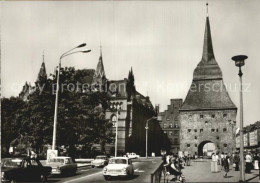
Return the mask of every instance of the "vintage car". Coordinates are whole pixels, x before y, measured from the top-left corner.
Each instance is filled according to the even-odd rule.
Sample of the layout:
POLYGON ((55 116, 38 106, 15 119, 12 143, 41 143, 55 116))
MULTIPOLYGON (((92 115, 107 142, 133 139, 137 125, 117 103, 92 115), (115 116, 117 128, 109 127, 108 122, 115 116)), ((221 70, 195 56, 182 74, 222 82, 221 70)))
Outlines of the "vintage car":
POLYGON ((74 160, 70 157, 60 156, 51 158, 48 160, 46 165, 51 166, 52 168, 52 170, 51 174, 60 175, 65 175, 69 176, 70 175, 74 175, 76 173, 77 169, 77 165, 74 160))
POLYGON ((110 159, 108 165, 103 168, 103 175, 105 179, 106 180, 107 180, 112 177, 118 176, 123 177, 129 177, 134 175, 134 168, 131 159, 130 159, 126 157, 115 157, 110 159))
POLYGON ((104 155, 98 155, 100 156, 96 156, 95 160, 91 161, 91 164, 92 168, 97 167, 103 167, 107 165, 108 163, 108 157, 104 155))
POLYGON ((38 159, 34 158, 26 157, 18 157, 14 158, 6 158, 2 159, 1 170, 1 176, 2 182, 9 182, 14 183, 18 181, 38 181, 45 182, 47 181, 47 177, 50 175, 52 168, 48 166, 43 166, 38 159))
POLYGON ((131 152, 133 153, 127 153, 127 157, 131 159, 135 159, 141 157, 135 153, 131 152))

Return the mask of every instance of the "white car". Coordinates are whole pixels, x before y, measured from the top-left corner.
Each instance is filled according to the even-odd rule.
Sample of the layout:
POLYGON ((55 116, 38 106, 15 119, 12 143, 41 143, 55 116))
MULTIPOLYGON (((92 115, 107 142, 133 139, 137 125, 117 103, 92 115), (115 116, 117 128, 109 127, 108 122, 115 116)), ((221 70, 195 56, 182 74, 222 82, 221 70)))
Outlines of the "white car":
POLYGON ((98 155, 100 156, 96 156, 95 160, 91 161, 91 166, 92 168, 97 167, 103 167, 107 165, 108 163, 108 157, 104 155, 98 155))
POLYGON ((129 177, 134 175, 134 167, 132 163, 131 159, 130 159, 126 157, 115 157, 110 159, 108 164, 107 166, 103 168, 103 175, 105 179, 106 180, 107 180, 112 177, 118 176, 123 177, 129 177))
POLYGON ((130 153, 126 155, 129 157, 127 158, 134 159, 141 157, 135 153, 130 153))

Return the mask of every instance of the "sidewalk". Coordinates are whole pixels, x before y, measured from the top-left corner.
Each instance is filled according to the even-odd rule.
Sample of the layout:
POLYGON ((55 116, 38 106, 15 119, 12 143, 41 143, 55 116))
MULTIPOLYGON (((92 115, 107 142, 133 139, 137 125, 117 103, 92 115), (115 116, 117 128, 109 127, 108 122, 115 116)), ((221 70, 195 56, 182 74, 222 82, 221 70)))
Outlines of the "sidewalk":
MULTIPOLYGON (((230 170, 227 178, 224 178, 225 171, 224 173, 223 169, 221 172, 221 167, 219 164, 218 168, 219 172, 215 173, 211 173, 211 162, 210 160, 206 160, 204 161, 193 161, 191 162, 191 166, 187 166, 182 170, 186 180, 186 182, 239 182, 240 172, 238 171, 234 171, 234 167, 230 166, 230 170)), ((249 182, 258 182, 258 176, 259 171, 257 170, 253 170, 252 169, 251 174, 245 174, 246 181, 249 182)))

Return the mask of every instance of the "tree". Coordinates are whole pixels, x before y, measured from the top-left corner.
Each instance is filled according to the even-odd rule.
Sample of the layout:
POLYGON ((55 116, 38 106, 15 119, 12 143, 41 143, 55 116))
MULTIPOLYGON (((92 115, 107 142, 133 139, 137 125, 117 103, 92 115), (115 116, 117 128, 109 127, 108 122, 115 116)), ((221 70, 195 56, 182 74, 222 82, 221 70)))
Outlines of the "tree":
MULTIPOLYGON (((57 133, 57 145, 63 145, 69 147, 69 156, 75 156, 75 144, 81 144, 89 150, 94 143, 99 143, 103 151, 106 143, 111 143, 114 135, 109 130, 112 125, 109 122, 105 117, 105 112, 108 107, 109 98, 107 93, 99 91, 91 91, 90 87, 86 89, 84 84, 90 85, 92 81, 91 78, 93 76, 94 70, 76 70, 73 68, 61 68, 60 77, 60 85, 58 102, 57 133)), ((25 143, 24 141, 30 141, 25 144, 30 144, 39 154, 43 149, 43 144, 52 144, 52 139, 54 112, 55 100, 56 76, 52 75, 53 79, 41 78, 36 82, 28 102, 25 102, 17 98, 13 99, 3 99, 2 106, 2 120, 4 116, 4 122, 1 130, 4 131, 4 139, 6 139, 6 145, 13 141, 14 144, 25 143)))
POLYGON ((2 156, 4 157, 8 155, 8 150, 10 146, 10 144, 15 138, 19 137, 23 122, 23 118, 21 116, 24 112, 24 108, 26 108, 26 104, 23 100, 16 97, 13 97, 9 98, 5 98, 1 99, 1 130, 2 144, 1 142, 2 150, 2 156))

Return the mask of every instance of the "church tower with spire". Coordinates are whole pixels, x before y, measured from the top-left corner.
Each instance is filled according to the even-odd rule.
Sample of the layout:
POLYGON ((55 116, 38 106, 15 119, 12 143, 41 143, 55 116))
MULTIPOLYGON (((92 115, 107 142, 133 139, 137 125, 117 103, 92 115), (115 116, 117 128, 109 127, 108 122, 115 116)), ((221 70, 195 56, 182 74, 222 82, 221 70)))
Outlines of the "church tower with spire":
POLYGON ((93 81, 92 84, 94 85, 101 86, 105 85, 106 81, 107 81, 105 73, 105 71, 103 63, 102 50, 101 45, 100 47, 100 55, 96 70, 93 77, 93 81))
MULTIPOLYGON (((34 89, 35 86, 31 86, 31 84, 26 82, 22 89, 22 90, 19 94, 19 98, 23 99, 24 101, 28 101, 31 93, 34 89)), ((43 58, 41 66, 37 77, 36 82, 41 82, 39 81, 45 80, 47 79, 46 66, 45 68, 44 52, 43 54, 43 58)))
POLYGON ((208 143, 213 143, 215 147, 211 147, 216 152, 232 153, 235 149, 235 126, 237 109, 230 97, 223 82, 222 72, 215 58, 213 48, 210 26, 209 16, 207 14, 206 20, 202 58, 194 70, 192 83, 184 102, 180 110, 180 120, 181 124, 180 137, 181 144, 180 147, 181 151, 194 155, 203 156, 205 151, 204 145, 208 143))
POLYGON ((43 60, 38 74, 37 81, 38 82, 43 79, 45 79, 43 80, 47 79, 46 67, 45 66, 44 53, 43 54, 43 60))

